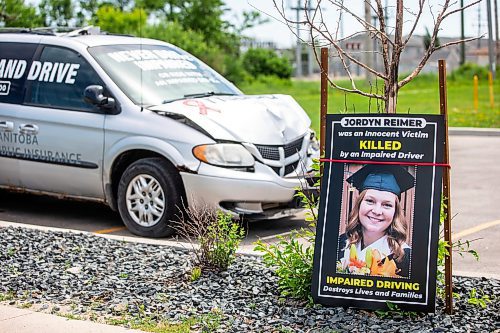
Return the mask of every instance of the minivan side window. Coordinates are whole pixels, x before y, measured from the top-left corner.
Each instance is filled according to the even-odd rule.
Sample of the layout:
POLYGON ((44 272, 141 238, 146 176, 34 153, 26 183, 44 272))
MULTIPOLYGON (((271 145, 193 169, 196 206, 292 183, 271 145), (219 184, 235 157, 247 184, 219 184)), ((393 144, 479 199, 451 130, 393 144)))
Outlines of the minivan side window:
POLYGON ((85 88, 90 85, 104 85, 97 74, 83 57, 76 52, 62 47, 45 46, 38 60, 33 61, 28 78, 31 83, 30 94, 27 99, 27 103, 37 105, 55 108, 59 108, 86 111, 93 111, 95 107, 86 103, 83 98, 85 88))
POLYGON ((37 48, 38 44, 26 44, 7 42, 0 42, 0 103, 8 103, 19 104, 23 103, 27 77, 32 58, 37 48))

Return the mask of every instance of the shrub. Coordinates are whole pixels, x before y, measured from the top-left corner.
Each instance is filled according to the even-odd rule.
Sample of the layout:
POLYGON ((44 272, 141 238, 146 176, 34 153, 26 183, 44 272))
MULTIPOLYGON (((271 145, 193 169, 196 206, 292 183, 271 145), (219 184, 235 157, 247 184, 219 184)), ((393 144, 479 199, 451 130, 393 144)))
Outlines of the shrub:
POLYGON ((488 68, 472 63, 465 63, 451 73, 450 78, 452 80, 460 80, 458 79, 472 80, 475 74, 478 76, 479 80, 488 80, 488 68))
POLYGON ((273 50, 258 48, 254 48, 248 50, 243 56, 243 66, 248 73, 254 77, 265 75, 277 76, 278 78, 289 79, 292 73, 292 68, 287 58, 278 55, 273 50))
POLYGON ((312 272, 313 264, 313 246, 306 245, 299 243, 299 238, 308 238, 309 242, 314 237, 314 233, 308 229, 303 229, 285 237, 279 237, 279 242, 275 244, 270 244, 264 243, 260 240, 256 242, 255 251, 259 251, 264 253, 263 258, 265 264, 270 267, 274 268, 275 272, 278 277, 278 288, 282 296, 305 300, 312 302, 311 295, 312 272))
MULTIPOLYGON (((306 209, 306 221, 309 222, 309 229, 304 228, 294 232, 286 237, 278 237, 279 241, 277 244, 269 244, 265 243, 260 240, 256 242, 255 250, 265 253, 263 255, 264 263, 268 266, 274 268, 275 272, 278 277, 278 287, 282 296, 295 298, 312 304, 311 290, 313 266, 315 235, 315 231, 317 220, 317 214, 316 214, 318 203, 317 198, 312 194, 300 189, 297 194, 306 209), (299 238, 305 239, 308 244, 302 244, 299 238)), ((317 163, 313 167, 319 172, 319 164, 317 163)), ((314 185, 319 187, 319 181, 314 185)))
POLYGON ((226 270, 234 260, 236 251, 245 234, 243 228, 233 221, 231 215, 210 208, 206 206, 199 206, 193 205, 185 209, 185 213, 178 217, 180 222, 172 221, 177 232, 188 239, 193 247, 197 263, 202 268, 209 268, 219 270, 226 270))

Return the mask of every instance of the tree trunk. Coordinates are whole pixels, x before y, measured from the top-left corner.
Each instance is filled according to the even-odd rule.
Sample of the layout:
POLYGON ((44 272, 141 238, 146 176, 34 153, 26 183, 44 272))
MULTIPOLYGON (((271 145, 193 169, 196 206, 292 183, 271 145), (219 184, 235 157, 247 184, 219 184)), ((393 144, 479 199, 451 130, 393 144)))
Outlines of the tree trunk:
POLYGON ((393 79, 393 82, 387 83, 385 90, 385 95, 387 99, 385 105, 385 112, 388 113, 396 113, 397 100, 398 90, 398 85, 397 80, 393 79))
POLYGON ((385 110, 386 113, 396 113, 397 100, 398 88, 398 72, 399 68, 400 56, 403 49, 402 33, 403 31, 403 0, 397 0, 396 11, 396 23, 394 35, 394 43, 392 53, 392 58, 390 65, 388 76, 388 80, 386 81, 385 92, 386 103, 385 110))

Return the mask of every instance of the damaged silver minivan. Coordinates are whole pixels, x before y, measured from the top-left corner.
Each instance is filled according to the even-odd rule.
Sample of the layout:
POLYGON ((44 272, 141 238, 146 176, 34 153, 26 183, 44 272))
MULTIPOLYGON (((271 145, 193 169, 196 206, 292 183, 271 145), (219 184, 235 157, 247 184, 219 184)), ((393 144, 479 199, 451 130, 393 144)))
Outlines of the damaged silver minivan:
POLYGON ((105 34, 96 29, 85 29, 62 34, 44 30, 20 30, 0 33, 0 187, 70 198, 101 201, 118 211, 130 231, 141 236, 162 237, 172 233, 171 221, 175 218, 178 208, 198 203, 211 206, 234 214, 260 218, 282 216, 297 206, 295 195, 298 186, 308 186, 307 179, 311 177, 312 158, 319 156, 318 144, 310 127, 310 119, 294 99, 284 95, 248 96, 209 67, 188 53, 170 44, 155 40, 105 34))

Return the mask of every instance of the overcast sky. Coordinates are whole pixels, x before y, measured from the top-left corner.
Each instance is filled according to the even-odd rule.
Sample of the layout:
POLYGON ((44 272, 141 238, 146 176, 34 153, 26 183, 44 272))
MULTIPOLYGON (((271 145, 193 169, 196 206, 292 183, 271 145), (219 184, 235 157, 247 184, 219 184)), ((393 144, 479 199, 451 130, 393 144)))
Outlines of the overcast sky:
MULTIPOLYGON (((272 0, 224 0, 230 10, 227 14, 229 19, 236 21, 239 16, 240 20, 242 11, 258 10, 265 16, 269 18, 270 22, 249 30, 245 31, 245 35, 255 38, 260 41, 272 41, 278 44, 279 47, 290 47, 296 43, 296 37, 292 34, 284 23, 280 22, 281 18, 272 0)), ((469 9, 465 13, 465 34, 468 36, 474 36, 483 34, 487 32, 486 0, 483 0, 481 4, 469 9), (480 20, 478 14, 478 7, 480 10, 480 20)), ((456 13, 444 21, 441 26, 442 30, 439 35, 451 37, 460 36, 460 14, 456 13)), ((433 25, 433 18, 427 5, 424 13, 415 33, 425 35, 425 27, 432 31, 433 25)), ((322 1, 325 18, 332 27, 338 20, 337 12, 326 0, 322 1)), ((363 16, 364 8, 364 0, 348 0, 344 2, 349 5, 355 12, 363 16)), ((353 19, 345 17, 343 25, 343 31, 345 35, 355 32, 357 28, 353 19)), ((284 1, 289 17, 295 18, 295 12, 289 8, 297 6, 298 0, 275 0, 280 4, 284 1)), ((439 5, 444 1, 433 0, 429 0, 425 3, 432 5, 433 12, 437 12, 439 5)), ((395 7, 389 9, 389 24, 393 26, 395 7)), ((404 2, 415 9, 418 2, 415 0, 407 0, 404 2)), ((385 3, 394 4, 394 0, 381 0, 385 3)), ((405 13, 405 19, 409 21, 413 17, 405 13)), ((473 1, 468 0, 464 0, 465 5, 473 1)), ((457 0, 451 2, 461 3, 457 0)), ((493 35, 495 30, 493 24, 493 35)), ((301 0, 302 5, 305 0, 301 0)), ((453 8, 458 8, 456 4, 453 8)), ((491 0, 492 6, 494 1, 491 0)))

